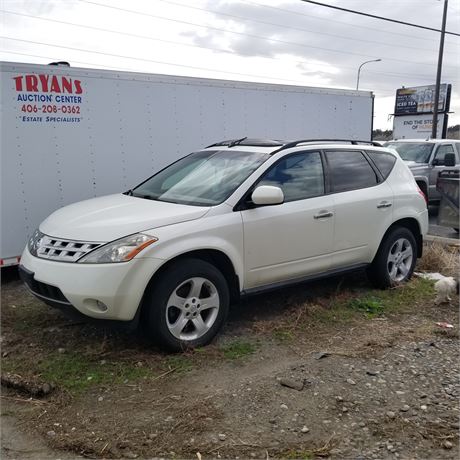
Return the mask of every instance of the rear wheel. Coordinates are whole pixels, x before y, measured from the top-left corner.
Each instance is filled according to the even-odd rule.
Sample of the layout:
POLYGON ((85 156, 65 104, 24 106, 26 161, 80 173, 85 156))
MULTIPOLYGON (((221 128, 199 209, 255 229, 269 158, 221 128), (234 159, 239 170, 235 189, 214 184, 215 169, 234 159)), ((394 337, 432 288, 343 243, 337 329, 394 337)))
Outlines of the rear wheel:
POLYGON ((369 278, 374 285, 380 288, 387 288, 408 280, 412 275, 415 266, 417 255, 417 244, 413 234, 410 230, 404 227, 396 227, 387 234, 382 242, 375 258, 368 271, 369 278))
POLYGON ((171 351, 178 351, 208 344, 215 336, 224 324, 229 309, 229 291, 227 283, 221 272, 210 263, 197 259, 184 259, 177 262, 161 274, 147 294, 144 303, 145 319, 145 327, 148 337, 157 344, 171 351))

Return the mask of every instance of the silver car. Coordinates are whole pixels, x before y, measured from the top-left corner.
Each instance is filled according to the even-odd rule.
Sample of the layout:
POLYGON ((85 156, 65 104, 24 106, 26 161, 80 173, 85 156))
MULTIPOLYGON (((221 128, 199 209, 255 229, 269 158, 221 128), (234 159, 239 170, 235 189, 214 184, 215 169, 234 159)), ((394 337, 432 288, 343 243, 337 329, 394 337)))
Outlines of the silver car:
POLYGON ((439 201, 440 195, 436 188, 436 184, 439 172, 446 169, 445 162, 445 155, 449 153, 454 154, 456 159, 456 166, 460 165, 460 141, 451 139, 434 139, 430 140, 412 139, 388 141, 384 146, 396 150, 400 156, 405 162, 413 174, 420 188, 430 202, 439 201))

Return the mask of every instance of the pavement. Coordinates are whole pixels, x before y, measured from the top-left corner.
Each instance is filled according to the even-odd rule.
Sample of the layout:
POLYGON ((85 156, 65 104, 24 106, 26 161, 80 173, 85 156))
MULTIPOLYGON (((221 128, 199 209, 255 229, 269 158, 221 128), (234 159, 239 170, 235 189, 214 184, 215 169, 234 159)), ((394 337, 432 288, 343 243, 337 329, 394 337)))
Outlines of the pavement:
POLYGON ((453 228, 446 227, 437 225, 438 206, 429 206, 429 227, 428 234, 430 235, 442 237, 446 238, 459 239, 459 233, 454 231, 453 228))

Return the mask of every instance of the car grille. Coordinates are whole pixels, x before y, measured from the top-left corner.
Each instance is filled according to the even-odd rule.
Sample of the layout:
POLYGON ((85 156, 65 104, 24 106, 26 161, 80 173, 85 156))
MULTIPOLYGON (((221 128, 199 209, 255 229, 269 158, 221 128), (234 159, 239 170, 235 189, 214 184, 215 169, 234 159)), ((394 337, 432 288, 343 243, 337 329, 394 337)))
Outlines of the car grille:
POLYGON ((86 254, 102 245, 104 243, 85 242, 59 239, 45 235, 37 242, 37 257, 58 261, 67 262, 75 262, 86 254))

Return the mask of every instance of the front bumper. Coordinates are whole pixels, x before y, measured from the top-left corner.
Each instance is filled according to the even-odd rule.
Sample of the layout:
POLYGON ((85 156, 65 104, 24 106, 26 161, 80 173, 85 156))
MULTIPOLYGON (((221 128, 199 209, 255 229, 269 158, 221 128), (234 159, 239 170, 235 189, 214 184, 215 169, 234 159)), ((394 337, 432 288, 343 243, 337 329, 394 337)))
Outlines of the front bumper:
POLYGON ((51 305, 64 309, 73 307, 82 314, 92 318, 108 320, 131 321, 135 316, 146 288, 152 276, 162 264, 164 260, 152 258, 144 258, 134 259, 128 262, 112 264, 86 264, 59 262, 42 259, 32 256, 26 247, 21 259, 21 277, 30 289, 38 298, 51 305), (107 307, 104 311, 100 308, 101 303, 107 307))

